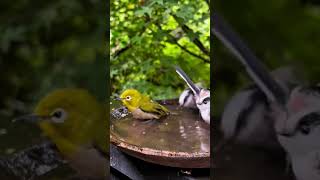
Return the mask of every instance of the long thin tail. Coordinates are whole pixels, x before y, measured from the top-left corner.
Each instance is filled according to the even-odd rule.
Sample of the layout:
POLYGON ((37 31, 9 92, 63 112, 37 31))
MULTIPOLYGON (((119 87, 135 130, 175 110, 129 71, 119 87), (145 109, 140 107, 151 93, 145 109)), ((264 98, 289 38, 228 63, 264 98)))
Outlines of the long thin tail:
POLYGON ((245 67, 249 75, 254 81, 257 85, 264 93, 270 101, 277 102, 281 105, 283 105, 286 103, 288 96, 278 83, 273 79, 267 69, 264 65, 254 54, 249 48, 224 20, 215 13, 213 16, 213 22, 214 24, 210 34, 214 34, 231 52, 235 56, 236 56, 245 67))
POLYGON ((192 81, 186 74, 179 66, 175 66, 176 71, 182 79, 186 82, 189 87, 193 92, 195 95, 199 95, 200 91, 200 90, 192 81))

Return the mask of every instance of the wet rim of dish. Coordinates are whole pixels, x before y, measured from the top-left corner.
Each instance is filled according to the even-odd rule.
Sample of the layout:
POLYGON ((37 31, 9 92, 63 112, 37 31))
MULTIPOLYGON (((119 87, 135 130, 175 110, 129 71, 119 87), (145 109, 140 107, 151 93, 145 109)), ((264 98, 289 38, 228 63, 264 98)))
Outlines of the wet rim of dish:
POLYGON ((172 158, 209 158, 210 156, 210 152, 195 152, 191 153, 185 152, 176 152, 164 150, 158 150, 150 148, 136 146, 136 145, 131 144, 119 139, 116 135, 112 135, 115 133, 111 132, 110 135, 110 137, 111 143, 119 147, 136 152, 141 153, 146 155, 157 156, 172 158))

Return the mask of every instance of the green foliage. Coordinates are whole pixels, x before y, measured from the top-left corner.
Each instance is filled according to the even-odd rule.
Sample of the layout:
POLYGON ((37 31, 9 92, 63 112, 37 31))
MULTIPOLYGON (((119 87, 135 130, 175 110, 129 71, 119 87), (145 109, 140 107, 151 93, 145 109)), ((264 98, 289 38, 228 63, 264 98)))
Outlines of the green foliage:
MULTIPOLYGON (((302 72, 299 76, 306 76, 309 81, 314 82, 319 81, 318 74, 320 69, 319 62, 319 55, 318 51, 320 44, 320 33, 318 33, 320 26, 320 9, 316 6, 303 4, 303 1, 281 0, 258 1, 254 0, 248 0, 242 1, 233 0, 229 1, 215 1, 214 6, 215 10, 226 19, 261 60, 267 65, 270 70, 285 66, 292 65, 302 72)), ((218 42, 214 49, 214 57, 216 64, 215 69, 213 73, 218 85, 215 89, 215 94, 220 94, 215 97, 215 102, 220 106, 216 106, 214 113, 220 114, 227 100, 238 90, 249 84, 247 73, 242 66, 228 51, 221 43, 218 42)))
MULTIPOLYGON (((2 87, 4 87, 1 94, 2 98, 1 106, 11 99, 17 99, 25 101, 36 101, 38 97, 57 87, 79 86, 88 88, 95 87, 92 83, 99 72, 101 78, 106 75, 98 69, 105 70, 101 68, 105 63, 105 35, 106 25, 104 20, 106 7, 103 2, 94 0, 67 0, 30 2, 22 0, 12 2, 1 2, 2 7, 0 31, 1 35, 0 40, 0 67, 2 87), (91 69, 90 73, 87 71, 91 69)), ((100 88, 105 90, 104 86, 100 85, 100 88)))
POLYGON ((8 133, 1 135, 0 155, 8 155, 18 149, 24 148, 33 142, 39 137, 39 133, 36 127, 30 125, 12 123, 12 119, 24 114, 32 112, 35 103, 46 94, 55 89, 61 87, 81 87, 89 90, 104 100, 106 96, 106 73, 105 69, 106 59, 105 33, 106 29, 105 17, 106 13, 106 6, 104 1, 90 0, 66 0, 32 1, 19 0, 15 1, 1 1, 0 48, 0 79, 1 83, 0 98, 0 130, 8 133))
POLYGON ((110 56, 111 66, 110 72, 112 85, 112 92, 119 93, 125 89, 130 88, 135 88, 156 98, 160 99, 177 97, 186 86, 174 71, 173 65, 180 65, 195 82, 201 81, 207 88, 210 84, 210 63, 209 55, 203 52, 194 42, 198 38, 204 46, 203 50, 210 50, 210 44, 209 38, 210 20, 208 6, 205 1, 194 1, 184 0, 180 1, 172 0, 168 1, 160 0, 145 0, 147 1, 128 0, 114 1, 111 1, 111 14, 110 21, 111 31, 110 35, 111 37, 110 46, 111 52, 110 56), (184 26, 190 27, 190 31, 185 31, 184 26))

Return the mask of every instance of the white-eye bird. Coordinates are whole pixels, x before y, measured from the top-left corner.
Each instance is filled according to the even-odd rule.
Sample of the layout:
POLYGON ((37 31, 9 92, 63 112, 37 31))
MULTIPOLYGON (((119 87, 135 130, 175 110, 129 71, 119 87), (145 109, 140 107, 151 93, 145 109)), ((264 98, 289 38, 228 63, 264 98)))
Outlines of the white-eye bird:
POLYGON ((169 110, 165 107, 154 101, 148 96, 141 94, 138 90, 134 89, 126 89, 120 96, 119 100, 123 101, 122 102, 128 109, 132 114, 135 119, 147 120, 150 119, 159 119, 162 117, 169 115, 169 110))
POLYGON ((62 156, 67 160, 69 165, 76 170, 81 178, 98 179, 106 179, 109 173, 108 164, 109 143, 107 143, 109 131, 108 124, 108 117, 106 114, 106 107, 98 102, 88 91, 81 89, 66 88, 53 91, 42 99, 40 100, 35 109, 33 114, 24 116, 15 120, 18 121, 24 121, 37 123, 44 134, 46 136, 54 143, 62 156))
POLYGON ((210 91, 205 89, 200 88, 193 83, 192 81, 180 67, 176 66, 175 68, 180 77, 184 80, 192 91, 193 92, 196 105, 200 112, 202 118, 206 123, 210 124, 210 91))

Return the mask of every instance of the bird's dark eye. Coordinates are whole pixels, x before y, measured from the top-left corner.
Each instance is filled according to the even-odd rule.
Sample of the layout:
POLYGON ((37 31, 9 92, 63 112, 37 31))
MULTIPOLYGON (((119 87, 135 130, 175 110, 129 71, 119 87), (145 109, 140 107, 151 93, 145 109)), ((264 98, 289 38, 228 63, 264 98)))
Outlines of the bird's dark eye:
POLYGON ((307 135, 311 132, 313 126, 319 125, 320 123, 320 114, 316 113, 313 113, 309 114, 303 117, 300 122, 297 129, 302 133, 302 134, 307 135))
POLYGON ((59 123, 65 122, 63 121, 67 118, 67 114, 65 110, 61 108, 58 108, 54 110, 51 114, 51 118, 52 122, 59 123))
POLYGON ((57 118, 61 118, 62 116, 62 112, 60 111, 56 111, 51 115, 57 118))
POLYGON ((127 100, 131 100, 131 96, 127 96, 126 99, 127 100))
POLYGON ((306 124, 305 125, 301 125, 300 130, 301 133, 305 135, 308 135, 310 132, 310 126, 306 124))
POLYGON ((206 103, 210 102, 210 97, 208 97, 204 99, 203 102, 204 104, 208 104, 206 103))

